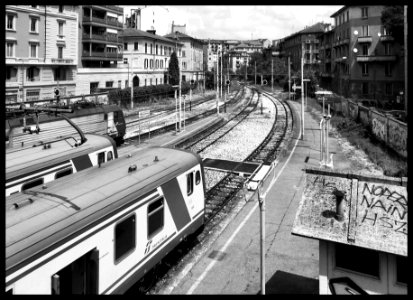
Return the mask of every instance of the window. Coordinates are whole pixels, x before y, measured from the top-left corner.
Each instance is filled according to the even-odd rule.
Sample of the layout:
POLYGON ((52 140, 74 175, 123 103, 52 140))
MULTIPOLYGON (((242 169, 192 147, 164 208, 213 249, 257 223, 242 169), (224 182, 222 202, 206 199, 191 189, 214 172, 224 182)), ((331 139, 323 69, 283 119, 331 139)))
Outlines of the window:
POLYGON ((362 18, 368 18, 368 7, 365 7, 361 8, 361 14, 362 18))
POLYGON ((124 220, 115 225, 115 241, 114 245, 115 249, 114 248, 115 254, 115 263, 117 263, 129 253, 130 253, 135 249, 136 245, 136 219, 135 221, 136 216, 133 214, 124 220))
POLYGON ((386 62, 385 65, 385 76, 391 77, 392 75, 392 66, 390 62, 386 62))
POLYGON ((391 44, 389 43, 385 43, 384 45, 385 51, 385 55, 391 55, 391 44))
POLYGON ((145 86, 147 86, 147 79, 145 79, 145 86))
POLYGON ((40 71, 39 68, 35 67, 29 67, 27 70, 26 76, 26 80, 29 81, 38 81, 40 80, 39 75, 40 71))
POLYGON ((16 19, 15 15, 9 14, 7 14, 6 21, 6 28, 9 30, 15 30, 15 17, 16 19))
POLYGON ((382 28, 382 34, 385 36, 391 35, 390 31, 389 30, 389 29, 384 26, 382 28))
POLYGON ((164 198, 161 198, 157 200, 148 205, 147 216, 147 233, 148 239, 149 239, 163 228, 164 222, 164 198))
POLYGON ((73 171, 72 167, 68 168, 67 168, 63 170, 56 172, 55 176, 55 180, 56 179, 69 175, 73 173, 73 171))
POLYGON ((152 78, 150 78, 150 85, 152 85, 152 78))
POLYGON ((187 175, 187 194, 188 196, 192 194, 193 193, 194 177, 192 172, 188 174, 187 175))
POLYGON ((30 43, 29 45, 30 51, 30 55, 28 55, 32 58, 37 58, 37 56, 38 44, 36 43, 30 43))
POLYGON ((163 80, 164 79, 160 78, 159 83, 162 84, 163 80))
POLYGON ((90 82, 90 94, 91 94, 95 93, 98 88, 99 84, 99 82, 90 82))
POLYGON ((158 54, 158 45, 155 45, 155 50, 157 56, 158 54))
POLYGON ((15 56, 14 52, 15 54, 15 42, 6 42, 6 57, 13 57, 15 56))
POLYGON ((58 59, 63 59, 63 46, 58 46, 58 59))
POLYGON ((124 64, 128 64, 128 58, 124 58, 123 61, 124 64))
POLYGON ((30 32, 33 33, 38 33, 38 23, 39 19, 38 18, 30 17, 30 32))
POLYGON ((182 56, 185 57, 186 57, 185 51, 182 51, 182 56))
POLYGON ((138 50, 139 43, 137 42, 135 42, 134 45, 134 50, 138 50))
POLYGON ((153 52, 152 47, 154 45, 150 44, 150 54, 152 54, 152 50, 153 52))
POLYGON ((27 90, 26 93, 26 100, 29 101, 34 101, 39 100, 40 93, 40 89, 33 89, 35 90, 31 89, 33 90, 27 90))
POLYGON ((158 83, 157 80, 159 79, 155 78, 155 85, 159 84, 158 83))
MULTIPOLYGON (((100 164, 105 162, 105 152, 101 152, 99 153, 98 154, 98 165, 100 165, 100 164)), ((105 115, 105 119, 107 116, 108 115, 105 115)))
POLYGON ((63 13, 64 7, 64 5, 59 5, 59 13, 63 13))
POLYGON ((200 171, 196 171, 195 180, 195 184, 197 185, 201 182, 201 178, 200 171))
POLYGON ((145 59, 144 62, 144 68, 147 69, 148 67, 148 59, 145 59))
POLYGON ((364 248, 342 244, 337 242, 335 245, 335 266, 341 268, 369 275, 380 278, 379 259, 379 253, 376 251, 364 248))
POLYGON ((104 86, 109 87, 113 87, 113 81, 106 81, 106 85, 104 86))
POLYGON ((150 59, 150 68, 153 69, 153 59, 150 59))
POLYGON ((393 95, 393 84, 391 83, 386 83, 385 87, 385 91, 386 95, 393 95))
POLYGON ((6 81, 16 82, 17 80, 17 68, 10 66, 6 66, 6 81))
POLYGON ((145 43, 145 53, 147 53, 147 43, 145 43))
POLYGON ((36 179, 31 181, 23 184, 21 189, 22 191, 38 186, 43 184, 44 182, 44 178, 38 178, 36 179))
POLYGON ((347 21, 349 21, 349 11, 346 12, 347 17, 347 21))
POLYGON ((162 70, 163 66, 163 60, 160 60, 160 67, 162 70))
POLYGON ((362 63, 362 75, 364 76, 368 76, 368 64, 366 63, 362 63))
POLYGON ((126 43, 124 43, 124 50, 128 50, 128 44, 126 43))
POLYGON ((396 280, 398 283, 402 283, 407 284, 408 270, 407 271, 408 264, 407 257, 397 256, 396 257, 396 280))
POLYGON ((129 87, 129 81, 127 80, 125 80, 125 87, 129 87))
POLYGON ((113 160, 113 152, 111 151, 110 150, 107 154, 107 161, 109 161, 113 160))
POLYGON ((63 38, 64 37, 63 28, 64 26, 64 22, 58 22, 58 36, 59 38, 63 38))
POLYGON ((156 59, 155 64, 155 68, 158 69, 159 67, 159 61, 160 60, 156 59))
POLYGON ((118 88, 121 88, 121 80, 118 80, 118 88))
POLYGON ((368 95, 368 82, 363 82, 362 85, 362 94, 364 95, 368 95))
POLYGON ((369 26, 367 25, 363 26, 362 27, 362 34, 363 38, 365 36, 370 36, 369 33, 369 26))
POLYGON ((362 55, 368 56, 366 55, 368 55, 368 51, 369 45, 367 44, 362 44, 362 55))

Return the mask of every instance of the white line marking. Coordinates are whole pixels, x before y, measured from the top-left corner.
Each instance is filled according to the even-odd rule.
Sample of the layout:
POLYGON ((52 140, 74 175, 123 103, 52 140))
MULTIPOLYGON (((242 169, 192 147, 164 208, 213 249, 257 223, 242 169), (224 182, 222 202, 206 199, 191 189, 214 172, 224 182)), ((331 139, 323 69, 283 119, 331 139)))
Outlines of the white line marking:
MULTIPOLYGON (((238 233, 248 220, 252 214, 256 209, 258 206, 258 201, 254 206, 250 212, 240 225, 237 228, 228 240, 224 245, 219 251, 224 252, 229 245, 235 237, 237 233, 238 233)), ((215 264, 218 261, 214 260, 207 267, 198 279, 196 279, 194 283, 187 292, 187 294, 192 294, 193 292, 197 287, 203 280, 209 271, 215 264)), ((268 188, 265 194, 266 194, 277 180, 289 162, 295 150, 299 140, 301 139, 297 138, 296 142, 287 160, 275 178, 271 183, 268 188)), ((298 137, 302 136, 301 135, 301 128, 300 126, 300 131, 298 137)))

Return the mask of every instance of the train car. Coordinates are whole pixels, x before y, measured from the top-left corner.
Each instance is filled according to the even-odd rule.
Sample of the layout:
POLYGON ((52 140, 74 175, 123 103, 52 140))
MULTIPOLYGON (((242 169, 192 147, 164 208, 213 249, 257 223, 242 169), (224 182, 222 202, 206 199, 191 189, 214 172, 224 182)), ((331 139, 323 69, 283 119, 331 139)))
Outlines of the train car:
MULTIPOLYGON (((37 142, 50 140, 71 135, 75 133, 74 128, 68 125, 66 120, 59 115, 51 114, 40 114, 36 117, 34 114, 25 117, 21 116, 15 116, 12 112, 8 112, 6 120, 6 137, 10 148, 14 145, 30 145, 37 142), (36 131, 36 125, 40 129, 36 131), (26 133, 28 129, 31 134, 26 133)), ((73 112, 64 114, 69 118, 85 133, 91 133, 110 136, 115 140, 118 146, 123 143, 123 137, 126 132, 126 125, 122 109, 115 105, 97 105, 87 102, 72 103, 67 107, 73 110, 73 112)))
POLYGON ((6 149, 5 161, 6 163, 6 197, 10 195, 33 187, 38 185, 42 185, 56 179, 111 160, 118 157, 117 147, 113 139, 107 136, 103 136, 92 134, 86 134, 81 136, 84 140, 81 144, 75 137, 68 137, 29 147, 12 148, 6 149))
POLYGON ((203 228, 205 204, 205 191, 204 174, 201 158, 192 152, 170 148, 155 147, 141 150, 96 167, 53 181, 43 187, 37 187, 6 198, 6 286, 5 290, 7 294, 117 294, 125 292, 156 264, 182 240, 203 228))

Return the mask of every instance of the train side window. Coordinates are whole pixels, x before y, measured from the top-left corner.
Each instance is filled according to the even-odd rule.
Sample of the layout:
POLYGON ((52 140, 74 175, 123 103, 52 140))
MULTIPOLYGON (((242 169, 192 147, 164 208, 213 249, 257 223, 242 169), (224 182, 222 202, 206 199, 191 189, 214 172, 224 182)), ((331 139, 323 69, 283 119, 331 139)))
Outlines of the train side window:
POLYGON ((105 162, 105 152, 101 152, 99 153, 98 154, 98 165, 105 162))
POLYGON ((164 222, 164 199, 163 197, 148 205, 148 217, 147 221, 148 229, 147 234, 149 239, 160 230, 163 228, 164 222))
POLYGON ((38 178, 34 180, 33 181, 27 182, 22 185, 22 191, 32 188, 36 186, 41 185, 44 183, 44 178, 38 178))
POLYGON ((107 154, 107 161, 111 161, 113 159, 113 155, 112 151, 109 151, 107 154))
POLYGON ((201 181, 200 171, 196 171, 195 180, 196 185, 198 185, 201 181))
POLYGON ((55 180, 56 179, 72 174, 73 174, 73 168, 71 167, 69 168, 67 168, 58 172, 56 172, 55 176, 55 180))
POLYGON ((193 174, 192 172, 188 174, 187 175, 187 194, 188 196, 192 194, 193 192, 193 185, 194 181, 193 174))
POLYGON ((122 259, 129 253, 130 253, 135 249, 136 245, 136 218, 135 214, 134 214, 115 225, 115 241, 114 245, 115 249, 115 263, 117 263, 122 259))

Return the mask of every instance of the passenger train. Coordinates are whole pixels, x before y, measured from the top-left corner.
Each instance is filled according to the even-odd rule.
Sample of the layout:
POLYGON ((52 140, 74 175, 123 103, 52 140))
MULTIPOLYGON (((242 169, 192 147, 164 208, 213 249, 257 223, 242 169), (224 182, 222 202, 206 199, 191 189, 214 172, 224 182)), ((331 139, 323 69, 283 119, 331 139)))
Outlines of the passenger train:
POLYGON ((92 166, 95 166, 118 157, 117 147, 113 139, 107 136, 101 136, 93 134, 82 134, 81 142, 73 136, 59 139, 28 147, 10 148, 6 149, 5 164, 6 162, 6 197, 12 194, 31 188, 35 186, 42 185, 58 178, 74 173, 92 166))
MULTIPOLYGON (((67 126, 67 122, 61 115, 49 114, 39 114, 36 118, 33 113, 31 116, 26 116, 16 115, 12 112, 6 112, 6 139, 8 139, 8 147, 18 146, 22 144, 26 145, 30 145, 37 142, 69 136, 75 133, 74 128, 67 126), (33 134, 26 134, 27 131, 33 134)), ((65 116, 69 118, 85 133, 92 133, 111 136, 119 146, 124 142, 123 138, 126 132, 126 126, 122 109, 116 105, 97 105, 91 102, 78 102, 65 106, 60 107, 71 109, 72 113, 66 113, 65 116)))
POLYGON ((5 290, 7 294, 116 294, 125 292, 179 243, 184 238, 202 229, 204 224, 205 196, 204 172, 201 158, 196 154, 188 151, 161 147, 143 149, 109 162, 28 190, 6 198, 6 286, 5 290))

